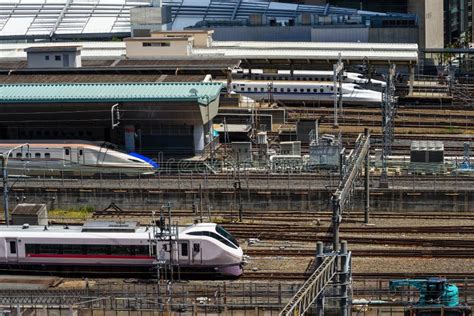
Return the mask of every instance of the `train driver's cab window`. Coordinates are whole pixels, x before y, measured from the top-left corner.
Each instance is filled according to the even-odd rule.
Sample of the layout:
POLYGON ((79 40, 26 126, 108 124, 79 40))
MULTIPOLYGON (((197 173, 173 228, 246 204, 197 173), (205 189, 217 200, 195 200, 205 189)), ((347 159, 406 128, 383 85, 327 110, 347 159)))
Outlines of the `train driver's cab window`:
POLYGON ((41 153, 35 153, 35 158, 41 158, 41 153))
POLYGON ((65 155, 70 155, 70 149, 69 148, 65 148, 65 155))

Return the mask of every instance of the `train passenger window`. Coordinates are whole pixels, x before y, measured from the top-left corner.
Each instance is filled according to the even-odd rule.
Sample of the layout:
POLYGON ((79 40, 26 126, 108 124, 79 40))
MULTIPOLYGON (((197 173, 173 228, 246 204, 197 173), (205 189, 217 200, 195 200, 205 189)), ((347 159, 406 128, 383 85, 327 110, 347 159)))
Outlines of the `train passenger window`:
POLYGON ((109 245, 87 245, 87 254, 106 255, 111 253, 111 246, 109 245))
POLYGON ((35 158, 41 158, 41 153, 35 153, 35 158))
POLYGON ((251 89, 250 86, 249 88, 248 86, 247 91, 249 91, 250 93, 251 89))
POLYGON ((314 93, 317 93, 317 89, 315 87, 313 90, 314 93))
POLYGON ((310 93, 311 91, 310 87, 309 89, 308 87, 307 92, 310 93))
POLYGON ((263 92, 266 90, 262 87, 261 89, 260 87, 260 91, 263 92))
POLYGON ((275 92, 278 92, 278 89, 277 88, 273 88, 274 93, 275 92))
POLYGON ((322 87, 320 90, 320 93, 324 93, 324 89, 322 87))
POLYGON ((44 156, 46 158, 50 158, 50 153, 45 153, 44 156))
POLYGON ((332 85, 330 88, 331 91, 334 91, 334 87, 332 85))
MULTIPOLYGON (((141 256, 149 255, 149 253, 148 246, 136 245, 134 246, 132 246, 134 249, 134 254, 138 256, 138 255, 141 256)), ((130 247, 130 246, 124 246, 126 247, 130 247)))
POLYGON ((296 88, 295 87, 294 92, 298 92, 298 89, 296 88))
POLYGON ((85 249, 82 248, 85 248, 81 245, 63 245, 63 254, 83 254, 85 249))
POLYGON ((287 88, 287 92, 291 92, 291 89, 289 88, 287 88))
POLYGON ((69 148, 65 148, 65 155, 69 155, 70 153, 70 149, 69 148))
POLYGON ((17 253, 16 242, 17 241, 10 241, 10 252, 11 254, 15 254, 17 253))
POLYGON ((81 148, 79 151, 79 155, 82 156, 83 155, 83 151, 81 148))
POLYGON ((182 243, 181 246, 181 256, 188 256, 188 244, 186 243, 182 243))
POLYGON ((28 152, 24 155, 28 158, 30 158, 31 157, 31 153, 28 152))
POLYGON ((62 245, 54 245, 44 244, 40 244, 39 246, 38 253, 43 254, 61 254, 62 252, 62 245))
POLYGON ((246 89, 243 87, 240 88, 242 92, 243 91, 246 89))
POLYGON ((284 92, 284 88, 280 88, 280 92, 284 92))

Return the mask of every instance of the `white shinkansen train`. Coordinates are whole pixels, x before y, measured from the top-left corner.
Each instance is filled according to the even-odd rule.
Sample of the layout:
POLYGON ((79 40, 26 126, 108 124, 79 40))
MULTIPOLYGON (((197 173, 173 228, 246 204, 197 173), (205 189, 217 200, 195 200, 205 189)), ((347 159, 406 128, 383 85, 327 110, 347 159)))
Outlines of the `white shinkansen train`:
POLYGON ((132 273, 149 274, 156 270, 157 260, 177 266, 191 278, 195 277, 212 278, 220 277, 231 278, 239 277, 243 272, 243 251, 233 236, 220 226, 213 223, 201 223, 178 228, 178 235, 172 227, 173 236, 170 241, 169 234, 164 234, 160 237, 160 228, 139 227, 137 223, 99 222, 86 222, 85 226, 28 226, 30 225, 4 227, 0 232, 0 268, 3 272, 34 273, 41 274, 46 272, 61 275, 82 275, 97 274, 132 273))
MULTIPOLYGON (((263 100, 270 100, 291 102, 304 101, 308 102, 329 103, 334 102, 334 84, 327 82, 313 82, 291 81, 276 81, 272 82, 245 80, 232 81, 231 88, 231 92, 240 94, 256 101, 263 100)), ((376 91, 365 89, 356 84, 348 83, 342 83, 342 99, 345 104, 355 104, 366 105, 375 103, 379 104, 382 99, 382 94, 376 91)))
POLYGON ((25 143, 29 144, 28 148, 24 147, 10 152, 8 162, 8 170, 10 175, 40 175, 47 174, 56 175, 62 173, 74 175, 92 175, 100 172, 107 173, 122 173, 127 175, 138 174, 151 174, 155 172, 158 165, 150 159, 135 153, 126 153, 119 150, 115 145, 108 143, 95 143, 86 141, 56 140, 11 140, 13 141, 0 140, 0 152, 5 153, 15 147, 25 143))
MULTIPOLYGON (((248 69, 237 69, 233 71, 233 76, 236 78, 255 80, 279 81, 283 80, 288 81, 310 81, 333 82, 333 71, 321 71, 299 70, 294 70, 292 76, 290 70, 280 70, 276 73, 266 73, 261 69, 253 69, 250 74, 248 69)), ((373 79, 370 80, 359 73, 351 72, 344 72, 342 79, 344 83, 367 84, 369 83, 375 86, 385 87, 386 83, 384 81, 373 79)))

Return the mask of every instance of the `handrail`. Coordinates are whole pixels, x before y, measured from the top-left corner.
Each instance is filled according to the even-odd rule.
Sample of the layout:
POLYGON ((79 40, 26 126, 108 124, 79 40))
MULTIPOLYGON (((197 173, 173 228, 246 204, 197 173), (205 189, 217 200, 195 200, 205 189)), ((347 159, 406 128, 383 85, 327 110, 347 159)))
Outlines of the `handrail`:
POLYGON ((332 256, 324 258, 322 263, 301 287, 293 297, 281 311, 278 315, 283 316, 304 315, 313 304, 317 297, 322 294, 325 288, 332 279, 336 273, 337 267, 336 260, 337 256, 332 256))

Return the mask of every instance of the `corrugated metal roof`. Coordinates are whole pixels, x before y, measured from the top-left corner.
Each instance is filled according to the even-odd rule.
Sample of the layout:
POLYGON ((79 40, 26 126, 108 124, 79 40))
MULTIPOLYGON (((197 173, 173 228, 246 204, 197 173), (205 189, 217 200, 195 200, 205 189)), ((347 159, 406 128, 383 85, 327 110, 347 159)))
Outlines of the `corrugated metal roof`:
POLYGON ((43 102, 115 102, 138 101, 196 101, 202 104, 205 104, 218 98, 222 87, 221 83, 95 83, 91 84, 78 83, 74 84, 12 84, 0 85, 0 103, 20 103, 43 102))
POLYGON ((289 49, 255 49, 233 48, 195 48, 191 53, 195 56, 238 57, 250 59, 252 58, 259 59, 270 59, 274 58, 285 59, 301 59, 324 60, 332 60, 336 59, 340 52, 343 60, 362 60, 366 57, 370 60, 382 60, 417 62, 418 58, 418 53, 417 51, 365 50, 333 50, 289 49))
POLYGON ((418 51, 418 44, 402 43, 376 43, 330 42, 285 42, 251 41, 212 41, 212 47, 217 48, 240 48, 265 49, 269 48, 288 49, 306 49, 329 50, 379 50, 402 51, 418 51))

